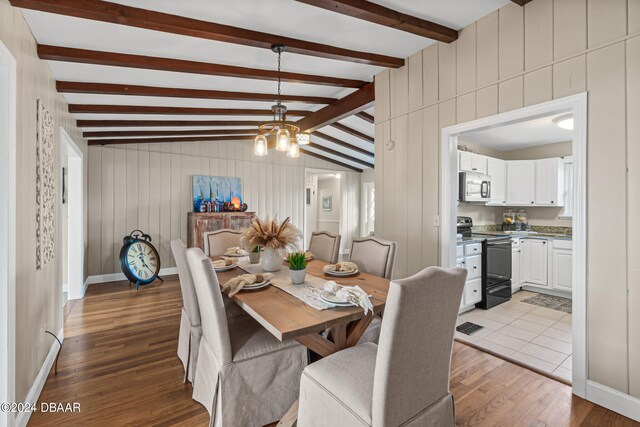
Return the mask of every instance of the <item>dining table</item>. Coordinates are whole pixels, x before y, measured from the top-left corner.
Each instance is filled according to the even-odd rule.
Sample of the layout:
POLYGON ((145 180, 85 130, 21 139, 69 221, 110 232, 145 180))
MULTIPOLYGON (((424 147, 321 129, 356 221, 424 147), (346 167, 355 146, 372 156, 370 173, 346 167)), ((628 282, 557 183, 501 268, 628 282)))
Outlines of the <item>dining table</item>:
MULTIPOLYGON (((373 319, 375 314, 380 314, 384 309, 391 280, 361 272, 345 277, 337 277, 326 274, 323 269, 328 263, 315 259, 308 262, 306 269, 307 274, 327 281, 332 280, 343 286, 358 286, 369 295, 374 310, 365 315, 363 308, 358 306, 338 307, 321 310, 317 309, 279 288, 273 285, 254 290, 243 290, 233 295, 232 300, 276 338, 281 341, 294 339, 323 358, 348 347, 355 346, 373 319)), ((217 273, 218 278, 221 286, 231 279, 246 272, 240 264, 237 268, 217 273)), ((295 425, 297 410, 296 401, 277 426, 295 425)), ((288 268, 283 264, 283 269, 288 268)))

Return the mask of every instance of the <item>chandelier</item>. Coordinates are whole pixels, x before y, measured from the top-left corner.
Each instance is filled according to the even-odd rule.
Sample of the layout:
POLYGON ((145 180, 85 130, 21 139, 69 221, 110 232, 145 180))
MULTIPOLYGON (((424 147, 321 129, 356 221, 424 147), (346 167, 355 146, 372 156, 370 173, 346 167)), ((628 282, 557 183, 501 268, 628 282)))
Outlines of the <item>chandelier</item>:
POLYGON ((254 155, 259 156, 268 156, 268 136, 275 136, 275 147, 277 151, 286 152, 288 157, 296 158, 300 156, 300 146, 305 145, 310 143, 310 134, 307 132, 301 132, 300 127, 286 120, 287 107, 281 104, 281 55, 287 48, 281 44, 275 44, 270 48, 273 52, 278 54, 278 68, 277 103, 271 107, 274 117, 272 121, 261 123, 258 127, 258 134, 254 141, 254 155))

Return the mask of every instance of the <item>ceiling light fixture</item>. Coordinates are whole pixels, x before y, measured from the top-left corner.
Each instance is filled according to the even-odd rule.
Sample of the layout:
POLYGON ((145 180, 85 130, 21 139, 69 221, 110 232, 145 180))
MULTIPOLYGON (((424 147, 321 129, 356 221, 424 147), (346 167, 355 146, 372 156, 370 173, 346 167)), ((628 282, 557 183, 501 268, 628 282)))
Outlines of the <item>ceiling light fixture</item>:
POLYGON ((569 130, 573 130, 574 126, 574 121, 573 116, 570 112, 569 114, 565 114, 557 117, 552 120, 557 126, 563 129, 569 130))
POLYGON ((286 121, 286 117, 287 107, 281 104, 281 55, 287 48, 281 44, 275 44, 270 48, 273 52, 278 54, 278 58, 277 103, 271 107, 274 117, 272 121, 261 123, 258 128, 259 134, 254 141, 254 155, 259 156, 266 156, 268 153, 268 142, 267 137, 272 135, 275 136, 275 147, 277 151, 286 152, 288 157, 299 157, 300 153, 299 146, 309 144, 311 135, 307 132, 301 132, 300 127, 291 122, 286 121))

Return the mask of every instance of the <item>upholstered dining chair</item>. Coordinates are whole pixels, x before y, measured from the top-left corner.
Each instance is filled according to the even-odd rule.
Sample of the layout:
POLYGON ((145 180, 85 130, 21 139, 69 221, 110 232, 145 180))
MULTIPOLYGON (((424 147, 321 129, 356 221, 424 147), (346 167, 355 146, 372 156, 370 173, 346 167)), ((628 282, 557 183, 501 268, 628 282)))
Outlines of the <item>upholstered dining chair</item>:
POLYGON ((397 243, 368 236, 369 237, 353 238, 350 254, 350 260, 355 263, 362 272, 389 279, 391 279, 396 256, 397 243))
POLYGON ((311 236, 309 246, 309 250, 314 256, 317 259, 325 262, 334 264, 338 262, 339 250, 340 249, 341 237, 339 234, 334 234, 327 231, 314 231, 311 236))
POLYGON ((411 277, 391 282, 379 344, 365 343, 333 354, 305 368, 301 378, 298 420, 298 427, 341 426, 345 427, 358 426, 391 427, 401 426, 455 426, 455 418, 453 397, 449 391, 450 364, 455 326, 467 272, 461 268, 445 269, 438 267, 430 267, 411 277))
POLYGON ((218 230, 203 233, 204 247, 204 253, 208 256, 222 256, 229 247, 239 247, 242 233, 241 231, 229 229, 222 229, 218 230))
MULTIPOLYGON (((195 289, 191 273, 187 263, 186 252, 186 245, 179 239, 171 240, 171 248, 177 267, 183 302, 183 306, 181 314, 177 354, 183 364, 185 372, 184 380, 193 381, 193 373, 196 371, 198 351, 202 334, 200 312, 195 289)), ((223 298, 226 311, 229 321, 248 317, 248 315, 231 299, 224 295, 223 298)))
POLYGON ((211 417, 211 426, 262 426, 279 420, 297 398, 301 373, 307 363, 307 349, 294 341, 280 342, 252 318, 228 323, 218 280, 209 258, 198 248, 191 248, 187 250, 188 264, 192 274, 201 315, 202 335, 198 357, 198 368, 195 373, 193 384, 193 398, 205 406, 211 417))

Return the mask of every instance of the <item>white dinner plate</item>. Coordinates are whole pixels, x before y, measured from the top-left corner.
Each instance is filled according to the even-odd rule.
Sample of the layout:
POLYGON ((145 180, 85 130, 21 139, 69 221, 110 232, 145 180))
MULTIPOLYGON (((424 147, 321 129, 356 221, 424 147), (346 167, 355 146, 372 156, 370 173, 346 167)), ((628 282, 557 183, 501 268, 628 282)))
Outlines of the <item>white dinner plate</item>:
POLYGON ((331 276, 342 277, 351 276, 356 274, 360 271, 356 269, 357 270, 345 272, 343 271, 330 271, 324 273, 331 276))
POLYGON ((223 272, 231 270, 237 267, 237 264, 235 263, 228 266, 222 267, 214 267, 214 270, 217 272, 223 272))
POLYGON ((246 251, 242 254, 237 254, 233 253, 233 254, 224 252, 224 256, 230 257, 234 257, 238 258, 239 257, 243 257, 248 255, 248 253, 246 251))
POLYGON ((323 290, 320 294, 321 299, 328 303, 341 306, 350 306, 354 305, 354 304, 350 302, 343 299, 339 298, 333 293, 328 292, 323 290))
POLYGON ((270 280, 265 280, 265 281, 258 283, 257 283, 250 285, 246 285, 240 290, 254 290, 263 288, 269 285, 270 284, 270 280))

